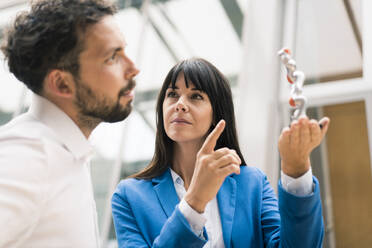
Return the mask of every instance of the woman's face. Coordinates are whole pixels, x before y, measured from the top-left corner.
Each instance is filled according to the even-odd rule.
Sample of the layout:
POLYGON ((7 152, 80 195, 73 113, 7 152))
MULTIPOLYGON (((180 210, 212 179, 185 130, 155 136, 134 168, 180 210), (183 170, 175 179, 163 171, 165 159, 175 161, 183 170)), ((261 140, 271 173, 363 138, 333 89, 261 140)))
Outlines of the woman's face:
POLYGON ((163 103, 163 118, 165 131, 169 138, 178 143, 187 142, 196 142, 201 143, 203 142, 212 123, 213 117, 213 113, 211 104, 208 95, 205 93, 196 89, 190 81, 188 89, 186 86, 183 74, 181 74, 178 78, 175 84, 175 88, 173 90, 171 84, 166 91, 163 103))

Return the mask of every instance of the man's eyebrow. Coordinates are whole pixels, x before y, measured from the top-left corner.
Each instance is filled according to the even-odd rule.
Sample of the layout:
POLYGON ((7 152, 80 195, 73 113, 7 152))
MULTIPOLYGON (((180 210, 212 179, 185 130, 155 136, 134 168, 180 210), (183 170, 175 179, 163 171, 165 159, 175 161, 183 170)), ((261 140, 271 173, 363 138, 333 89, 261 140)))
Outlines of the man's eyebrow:
POLYGON ((112 54, 122 51, 124 48, 122 47, 114 47, 116 48, 112 48, 104 52, 103 55, 105 57, 112 54))

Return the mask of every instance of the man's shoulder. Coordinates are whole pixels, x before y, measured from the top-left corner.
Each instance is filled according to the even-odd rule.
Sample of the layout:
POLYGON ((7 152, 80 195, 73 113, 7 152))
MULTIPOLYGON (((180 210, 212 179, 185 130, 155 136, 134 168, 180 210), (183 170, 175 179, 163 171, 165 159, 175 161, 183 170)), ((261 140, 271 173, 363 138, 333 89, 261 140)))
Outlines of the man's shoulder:
POLYGON ((19 123, 19 117, 0 129, 0 172, 2 179, 7 178, 7 180, 14 180, 15 182, 39 179, 47 171, 46 169, 48 165, 48 158, 43 140, 38 134, 38 133, 31 128, 23 126, 22 119, 19 123))
POLYGON ((6 124, 0 127, 0 143, 7 140, 22 139, 35 139, 35 140, 39 139, 43 136, 42 134, 46 131, 46 127, 40 122, 35 119, 29 114, 25 113, 13 119, 6 124))
POLYGON ((44 152, 44 137, 47 131, 43 124, 35 120, 30 116, 26 114, 22 114, 3 126, 0 127, 0 155, 2 158, 6 157, 10 157, 14 159, 21 158, 26 158, 30 156, 41 156, 44 152))

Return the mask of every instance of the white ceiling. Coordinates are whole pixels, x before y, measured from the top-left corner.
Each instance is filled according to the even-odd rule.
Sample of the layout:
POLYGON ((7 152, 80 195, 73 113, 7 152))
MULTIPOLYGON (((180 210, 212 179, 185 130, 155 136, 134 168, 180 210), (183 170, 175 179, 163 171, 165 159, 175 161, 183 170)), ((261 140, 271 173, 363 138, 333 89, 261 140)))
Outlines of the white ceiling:
MULTIPOLYGON (((342 0, 300 0, 298 12, 296 59, 300 70, 304 71, 308 78, 316 78, 332 76, 336 76, 342 74, 354 73, 362 70, 362 56, 348 16, 342 0)), ((358 28, 361 32, 361 11, 360 0, 352 0, 352 9, 358 25, 358 28)))

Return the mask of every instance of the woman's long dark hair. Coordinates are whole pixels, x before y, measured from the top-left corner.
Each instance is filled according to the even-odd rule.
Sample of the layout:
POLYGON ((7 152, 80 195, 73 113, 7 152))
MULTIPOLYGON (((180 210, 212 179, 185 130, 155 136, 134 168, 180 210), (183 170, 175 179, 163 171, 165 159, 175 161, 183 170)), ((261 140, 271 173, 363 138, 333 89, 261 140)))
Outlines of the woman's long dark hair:
POLYGON ((187 88, 191 82, 197 89, 206 93, 210 100, 213 111, 213 123, 209 131, 213 130, 214 126, 219 120, 224 119, 226 123, 225 128, 218 140, 215 148, 218 149, 224 147, 235 150, 239 156, 244 166, 245 164, 244 159, 239 147, 235 123, 235 119, 233 102, 231 89, 227 79, 224 76, 216 67, 206 60, 199 58, 195 58, 182 61, 174 66, 170 71, 166 77, 159 94, 156 107, 157 119, 157 127, 155 149, 154 155, 149 165, 141 171, 131 176, 138 179, 151 179, 162 174, 172 165, 173 159, 173 141, 168 137, 165 131, 163 119, 163 103, 166 91, 170 85, 174 88, 179 75, 184 75, 186 86, 187 88))

